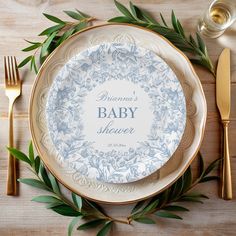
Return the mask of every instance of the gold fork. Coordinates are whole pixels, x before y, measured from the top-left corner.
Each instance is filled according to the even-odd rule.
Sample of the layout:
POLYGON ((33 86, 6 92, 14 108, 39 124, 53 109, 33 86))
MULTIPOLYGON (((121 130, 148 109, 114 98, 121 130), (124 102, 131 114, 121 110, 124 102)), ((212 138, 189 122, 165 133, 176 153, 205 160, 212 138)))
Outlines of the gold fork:
MULTIPOLYGON (((16 58, 11 56, 11 57, 7 56, 9 57, 4 57, 5 79, 5 93, 9 100, 9 115, 8 113, 9 121, 9 147, 13 147, 14 146, 13 129, 13 106, 16 99, 16 98, 20 96, 21 92, 21 81, 19 75, 16 59, 16 58)), ((16 164, 16 160, 9 152, 8 167, 7 188, 7 195, 17 195, 17 175, 16 164)))

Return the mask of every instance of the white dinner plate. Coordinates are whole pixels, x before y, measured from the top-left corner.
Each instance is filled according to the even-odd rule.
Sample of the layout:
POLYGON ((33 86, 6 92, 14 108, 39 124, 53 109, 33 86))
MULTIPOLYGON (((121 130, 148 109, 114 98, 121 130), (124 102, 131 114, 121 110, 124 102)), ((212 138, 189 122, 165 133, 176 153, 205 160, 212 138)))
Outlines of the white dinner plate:
POLYGON ((38 152, 49 171, 53 173, 58 180, 68 188, 80 195, 92 200, 100 202, 117 204, 134 202, 149 197, 162 191, 170 185, 180 177, 188 167, 195 156, 200 146, 203 136, 207 112, 205 99, 201 84, 189 61, 184 54, 177 49, 165 39, 157 34, 144 28, 123 24, 105 24, 87 29, 72 36, 56 49, 48 58, 41 68, 37 76, 32 92, 30 107, 30 127, 33 140, 38 152), (143 49, 154 52, 157 56, 155 60, 162 58, 175 74, 181 84, 186 100, 186 123, 183 136, 177 148, 169 160, 161 168, 145 178, 129 183, 107 183, 96 179, 97 174, 92 178, 83 173, 74 167, 73 161, 65 161, 65 156, 61 154, 53 141, 47 122, 46 110, 49 94, 53 89, 55 82, 66 64, 78 56, 99 45, 109 45, 113 43, 130 45, 134 45, 141 50, 143 49))

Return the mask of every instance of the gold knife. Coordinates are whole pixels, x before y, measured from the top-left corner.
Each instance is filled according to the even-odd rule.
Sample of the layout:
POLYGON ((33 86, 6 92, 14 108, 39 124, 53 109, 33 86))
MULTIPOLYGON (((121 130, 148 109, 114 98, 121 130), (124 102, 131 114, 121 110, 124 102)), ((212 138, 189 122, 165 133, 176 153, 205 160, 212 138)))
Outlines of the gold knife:
POLYGON ((222 174, 222 198, 226 200, 232 199, 232 184, 231 173, 230 160, 228 140, 228 130, 230 111, 230 55, 230 49, 226 48, 222 51, 218 61, 216 81, 216 100, 219 111, 221 116, 221 120, 223 127, 224 132, 223 139, 223 153, 222 174))

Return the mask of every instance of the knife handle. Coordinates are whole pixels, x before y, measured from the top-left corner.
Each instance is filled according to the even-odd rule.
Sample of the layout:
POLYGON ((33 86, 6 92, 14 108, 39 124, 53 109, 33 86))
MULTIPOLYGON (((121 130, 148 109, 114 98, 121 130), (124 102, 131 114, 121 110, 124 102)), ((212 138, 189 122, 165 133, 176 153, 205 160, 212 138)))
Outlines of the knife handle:
POLYGON ((223 127, 224 131, 223 140, 223 154, 222 179, 222 198, 226 200, 231 200, 232 198, 232 183, 231 174, 230 157, 229 153, 228 134, 228 130, 229 120, 222 120, 223 127))

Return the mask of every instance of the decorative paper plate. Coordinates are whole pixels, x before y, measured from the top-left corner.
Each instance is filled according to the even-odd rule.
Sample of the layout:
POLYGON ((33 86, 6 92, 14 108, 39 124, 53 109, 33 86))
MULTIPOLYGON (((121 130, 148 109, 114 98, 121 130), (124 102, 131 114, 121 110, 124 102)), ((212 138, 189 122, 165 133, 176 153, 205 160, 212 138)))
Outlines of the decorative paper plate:
MULTIPOLYGON (((107 25, 96 26, 81 32, 71 37, 57 49, 51 55, 44 64, 39 72, 33 88, 30 106, 30 126, 33 140, 39 154, 50 171, 56 176, 58 180, 68 188, 76 193, 93 200, 106 203, 129 203, 149 197, 165 189, 184 173, 198 151, 203 135, 206 118, 206 103, 200 82, 191 65, 187 58, 177 49, 166 40, 160 36, 148 30, 130 25, 118 24, 105 24, 107 25), (63 92, 67 95, 64 98, 72 97, 70 80, 66 81, 66 74, 60 78, 66 66, 71 74, 68 78, 77 77, 73 67, 69 70, 70 65, 75 60, 79 61, 86 53, 91 54, 93 50, 97 50, 102 44, 104 48, 110 47, 113 48, 115 44, 120 45, 121 48, 127 47, 129 50, 133 44, 139 55, 145 52, 150 53, 155 61, 161 61, 165 67, 170 67, 174 72, 169 80, 174 80, 179 90, 178 95, 183 96, 178 82, 175 78, 174 74, 176 75, 180 82, 186 99, 186 120, 182 117, 183 124, 179 123, 177 124, 184 128, 184 133, 181 140, 181 131, 176 137, 176 143, 180 142, 177 149, 173 148, 173 154, 169 160, 161 168, 150 175, 144 174, 138 169, 138 177, 133 173, 132 180, 148 176, 135 182, 125 183, 106 183, 98 180, 114 182, 121 182, 130 181, 129 177, 125 179, 115 178, 110 175, 111 179, 97 175, 99 165, 95 165, 93 177, 98 179, 91 178, 82 168, 75 167, 73 158, 71 159, 70 154, 62 155, 63 145, 56 144, 56 138, 53 137, 54 131, 50 124, 50 119, 48 115, 51 111, 51 105, 46 109, 48 103, 56 104, 53 100, 53 94, 62 95, 58 91, 60 82, 62 87, 68 85, 69 90, 63 92), (65 161, 65 157, 68 157, 70 161, 65 161)), ((111 92, 121 91, 125 94, 131 91, 126 90, 133 86, 144 96, 150 101, 152 100, 148 94, 140 84, 127 81, 127 77, 120 83, 129 83, 129 86, 122 86, 122 90, 118 87, 112 86, 111 92)), ((89 95, 103 86, 110 83, 108 79, 102 84, 95 83, 96 86, 86 96, 85 103, 81 103, 79 99, 77 104, 90 104, 90 98, 93 102, 94 97, 89 95)), ((83 138, 90 142, 94 142, 90 136, 90 129, 97 130, 98 126, 97 122, 90 121, 91 127, 86 127, 84 134, 89 134, 83 138)), ((154 109, 151 106, 147 107, 149 112, 147 118, 145 113, 141 117, 151 120, 148 122, 142 121, 141 126, 152 125, 154 115, 150 115, 154 109)), ((84 114, 94 117, 87 112, 81 113, 77 109, 76 113, 81 119, 82 123, 87 125, 83 119, 88 119, 84 114)), ((180 114, 184 114, 184 101, 179 97, 180 106, 183 110, 180 114)), ((100 78, 99 77, 91 77, 91 82, 100 78)), ((108 49, 104 50, 104 55, 108 57, 108 49)), ((60 115, 62 121, 64 118, 63 110, 60 115)), ((55 130, 60 131, 60 127, 66 127, 60 125, 55 130)), ((61 140, 65 143, 67 139, 63 137, 61 140)), ((68 147, 69 151, 73 150, 73 147, 68 147)), ((81 105, 86 110, 88 106, 81 105)), ((97 142, 105 143, 102 139, 97 142)), ((78 147, 76 141, 72 143, 78 147)), ((83 77, 79 83, 86 79, 83 77)), ((75 85, 75 90, 80 87, 75 85)), ((58 99, 59 103, 64 99, 58 99)), ((105 147, 97 145, 101 149, 105 147)), ((121 125, 127 126, 126 122, 121 125)), ((153 168, 149 173, 154 172, 153 168)), ((95 108, 93 112, 98 112, 95 108)), ((167 155, 167 160, 171 155, 167 155)), ((174 96, 175 92, 169 97, 174 96)), ((117 93, 112 96, 118 96, 117 93)), ((89 61, 87 57, 85 61, 89 61)), ((144 131, 149 130, 145 128, 144 131)))
POLYGON ((107 43, 91 47, 83 51, 68 61, 59 72, 55 79, 49 92, 46 108, 46 113, 48 124, 48 129, 53 143, 62 158, 72 166, 80 174, 92 179, 105 182, 116 183, 125 183, 139 180, 153 173, 166 163, 173 154, 179 144, 183 134, 186 122, 186 107, 184 94, 180 82, 167 64, 153 52, 133 44, 115 43, 107 43))

